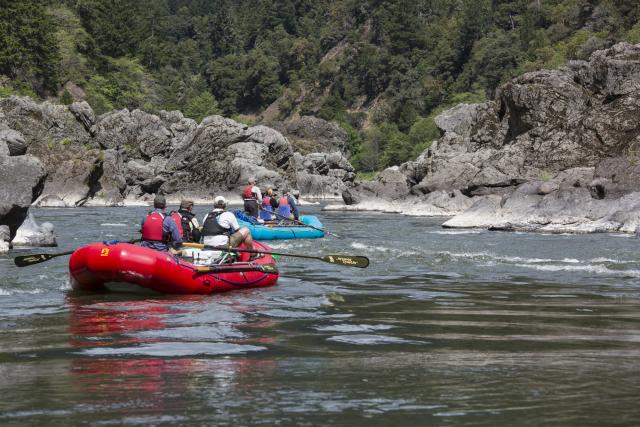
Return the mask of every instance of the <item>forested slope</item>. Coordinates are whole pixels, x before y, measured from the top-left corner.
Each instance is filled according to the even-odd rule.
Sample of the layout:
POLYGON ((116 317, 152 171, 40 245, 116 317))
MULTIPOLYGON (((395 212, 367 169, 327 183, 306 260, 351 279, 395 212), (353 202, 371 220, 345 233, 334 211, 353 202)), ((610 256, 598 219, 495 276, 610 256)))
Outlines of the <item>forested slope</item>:
POLYGON ((23 94, 41 98, 55 97, 65 104, 82 97, 100 114, 115 108, 139 108, 151 111, 179 109, 195 120, 214 113, 255 121, 282 120, 295 115, 310 115, 339 122, 351 138, 352 163, 361 171, 375 170, 407 160, 423 150, 438 134, 433 115, 459 102, 482 100, 509 78, 533 70, 558 67, 570 59, 585 59, 592 52, 622 40, 640 43, 640 2, 625 0, 419 0, 412 1, 354 0, 108 0, 0 0, 0 96, 23 94))

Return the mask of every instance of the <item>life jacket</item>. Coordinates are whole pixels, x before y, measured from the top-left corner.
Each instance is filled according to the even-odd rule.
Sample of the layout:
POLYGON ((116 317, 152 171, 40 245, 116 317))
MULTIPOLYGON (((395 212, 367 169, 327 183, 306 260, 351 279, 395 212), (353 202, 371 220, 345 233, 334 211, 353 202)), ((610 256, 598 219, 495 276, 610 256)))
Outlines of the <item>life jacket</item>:
POLYGON ((174 211, 172 213, 172 217, 178 226, 179 231, 181 231, 182 238, 184 242, 194 242, 194 233, 192 221, 191 221, 194 216, 193 214, 188 212, 184 212, 179 210, 179 211, 174 213, 179 214, 179 219, 173 216, 174 211))
POLYGON ((247 200, 250 199, 256 199, 256 196, 254 192, 253 194, 252 188, 253 190, 253 185, 246 185, 242 193, 243 199, 247 200))
POLYGON ((279 204, 277 214, 284 217, 289 218, 291 214, 291 208, 289 204, 288 199, 285 195, 279 199, 279 204))
POLYGON ((259 214, 260 219, 267 221, 273 220, 272 215, 273 209, 271 205, 271 201, 269 196, 264 196, 262 202, 262 207, 259 214))
POLYGON ((148 214, 143 223, 141 231, 142 235, 141 238, 146 241, 167 242, 168 240, 168 235, 165 234, 163 230, 163 224, 165 217, 165 215, 159 212, 153 211, 148 214))
POLYGON ((225 211, 213 212, 213 211, 208 214, 206 219, 204 222, 201 235, 204 237, 206 236, 225 235, 231 235, 234 231, 229 228, 225 228, 220 225, 218 221, 218 217, 225 211))
POLYGON ((262 202, 262 209, 267 211, 272 213, 273 209, 271 205, 271 198, 268 196, 264 196, 262 202))
MULTIPOLYGON (((185 227, 184 229, 183 223, 183 219, 182 215, 178 212, 174 211, 171 212, 171 217, 174 221, 176 223, 179 234, 182 236, 183 240, 187 240, 185 238, 185 227)), ((189 229, 189 228, 186 229, 187 233, 189 229)))

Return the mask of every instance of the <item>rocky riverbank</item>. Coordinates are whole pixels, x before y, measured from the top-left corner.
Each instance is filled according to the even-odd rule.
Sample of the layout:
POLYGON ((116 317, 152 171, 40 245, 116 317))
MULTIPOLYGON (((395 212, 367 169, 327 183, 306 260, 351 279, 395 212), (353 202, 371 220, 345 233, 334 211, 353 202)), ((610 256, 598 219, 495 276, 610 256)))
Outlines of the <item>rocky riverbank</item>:
POLYGON ((416 160, 381 172, 373 182, 358 182, 343 194, 345 205, 329 205, 327 209, 391 210, 410 215, 436 215, 454 216, 444 223, 444 227, 476 227, 504 230, 528 230, 550 232, 633 232, 640 223, 640 196, 638 182, 640 169, 640 46, 621 43, 609 49, 594 52, 588 61, 573 61, 560 69, 528 73, 501 86, 494 99, 480 104, 462 104, 439 115, 435 121, 443 135, 416 160))
MULTIPOLYGON (((282 189, 286 187, 298 188, 305 197, 338 197, 355 175, 339 144, 330 143, 337 151, 300 154, 280 132, 265 126, 248 126, 220 116, 207 117, 199 124, 176 111, 155 115, 140 111, 118 110, 96 117, 87 102, 72 103, 69 107, 46 102, 39 104, 26 97, 0 98, 0 123, 22 142, 23 151, 41 160, 47 174, 40 202, 42 206, 79 206, 87 204, 113 206, 146 201, 158 192, 174 196, 209 199, 215 194, 237 191, 251 177, 255 177, 259 185, 282 189)), ((319 126, 335 126, 323 121, 319 126)))
MULTIPOLYGON (((67 106, 46 102, 38 103, 27 97, 11 97, 0 100, 0 223, 9 226, 8 237, 2 247, 16 236, 19 227, 27 217, 28 208, 32 203, 44 207, 147 205, 156 193, 167 194, 169 200, 178 203, 181 198, 187 197, 203 203, 211 202, 214 196, 222 194, 239 201, 240 189, 250 177, 256 178, 259 186, 277 189, 298 188, 304 198, 338 198, 355 177, 354 169, 346 157, 347 134, 336 125, 317 118, 304 117, 273 125, 286 132, 290 132, 293 143, 280 132, 264 125, 250 126, 219 116, 209 116, 199 124, 176 111, 153 114, 138 110, 118 110, 97 117, 87 102, 77 102, 67 106)), ((23 239, 18 241, 28 245, 34 239, 23 239)), ((41 244, 50 244, 48 236, 41 244)), ((35 230, 38 226, 31 224, 29 230, 35 230)))

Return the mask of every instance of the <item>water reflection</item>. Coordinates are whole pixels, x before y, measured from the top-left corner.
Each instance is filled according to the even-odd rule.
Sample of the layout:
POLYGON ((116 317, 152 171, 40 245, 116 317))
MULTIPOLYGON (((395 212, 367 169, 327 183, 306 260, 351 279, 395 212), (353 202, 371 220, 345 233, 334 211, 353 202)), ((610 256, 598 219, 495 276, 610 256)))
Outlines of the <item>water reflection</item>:
MULTIPOLYGON (((131 415, 132 408, 143 408, 146 416, 143 421, 154 421, 149 416, 177 411, 187 402, 205 407, 211 406, 210 397, 220 398, 226 393, 239 393, 253 386, 253 378, 271 376, 276 366, 275 361, 269 358, 251 358, 242 355, 265 349, 263 345, 269 342, 268 337, 258 338, 259 346, 244 332, 239 332, 240 325, 219 325, 194 321, 199 318, 198 313, 207 312, 212 302, 211 297, 198 295, 154 300, 132 299, 106 300, 102 297, 92 298, 68 295, 70 344, 78 356, 72 359, 69 368, 73 393, 82 396, 83 403, 91 405, 101 414, 115 411, 131 415), (191 318, 192 325, 184 326, 184 318, 191 318), (228 358, 231 354, 240 356, 228 358), (203 386, 208 391, 203 394, 203 386), (138 398, 131 400, 132 394, 138 398)), ((225 306, 232 312, 242 313, 250 308, 237 303, 225 306)), ((251 329, 268 328, 271 322, 265 319, 251 323, 251 329)), ((229 320, 235 317, 222 314, 218 317, 229 320)), ((170 418, 164 421, 178 421, 184 417, 170 418)))

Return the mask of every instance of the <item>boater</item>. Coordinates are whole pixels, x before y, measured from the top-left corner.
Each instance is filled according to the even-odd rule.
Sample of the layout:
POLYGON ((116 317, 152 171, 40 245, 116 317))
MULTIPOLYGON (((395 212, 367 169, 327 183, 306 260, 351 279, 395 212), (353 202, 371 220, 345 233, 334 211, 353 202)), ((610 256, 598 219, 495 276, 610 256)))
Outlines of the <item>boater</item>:
POLYGON ((161 195, 157 195, 154 199, 154 211, 149 212, 147 216, 143 219, 141 226, 141 246, 161 251, 169 251, 169 245, 176 247, 181 245, 183 241, 177 225, 171 217, 165 213, 166 201, 165 197, 161 195))
POLYGON ((178 212, 172 212, 172 217, 178 226, 178 229, 182 231, 182 239, 186 242, 200 242, 200 227, 197 219, 192 211, 194 203, 190 200, 182 200, 178 212))
POLYGON ((240 228, 238 221, 233 213, 225 210, 226 206, 226 199, 222 196, 217 196, 214 200, 214 209, 205 216, 203 220, 202 235, 204 244, 212 246, 223 246, 238 247, 243 242, 248 249, 253 249, 253 242, 249 228, 240 228))
POLYGON ((262 201, 262 195, 260 189, 255 185, 256 181, 255 178, 250 178, 248 181, 248 185, 245 186, 243 190, 242 195, 244 203, 244 211, 250 216, 257 218, 259 217, 259 205, 262 201))

